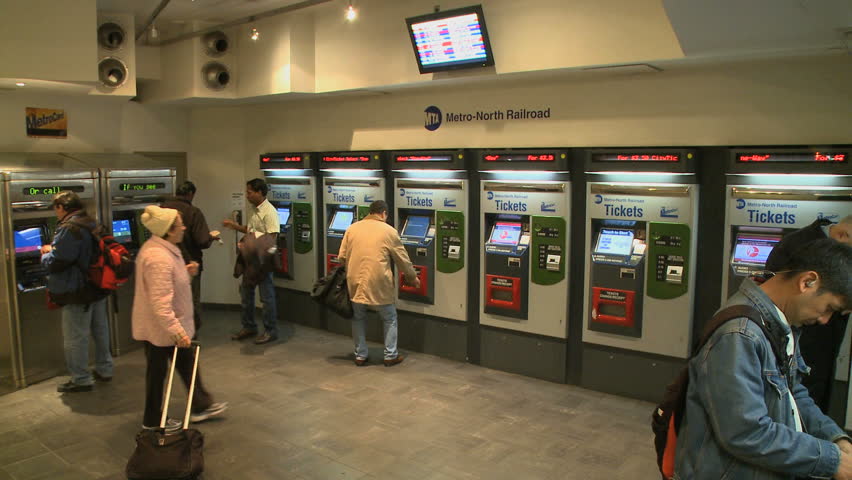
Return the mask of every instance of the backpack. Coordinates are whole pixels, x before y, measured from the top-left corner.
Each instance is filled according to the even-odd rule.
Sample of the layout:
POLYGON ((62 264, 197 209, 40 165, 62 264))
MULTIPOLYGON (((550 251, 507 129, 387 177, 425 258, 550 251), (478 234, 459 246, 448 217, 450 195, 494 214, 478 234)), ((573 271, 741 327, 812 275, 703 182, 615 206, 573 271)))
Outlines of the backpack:
MULTIPOLYGON (((672 480, 674 473, 675 454, 677 443, 677 436, 684 413, 689 382, 689 366, 688 361, 672 383, 667 386, 662 401, 653 409, 651 426, 654 436, 654 441, 657 457, 657 463, 663 480, 672 480)), ((777 345, 764 322, 760 313, 753 307, 746 305, 735 305, 724 309, 716 313, 707 324, 699 341, 693 350, 690 360, 700 351, 715 331, 725 323, 736 318, 746 318, 759 326, 770 343, 782 374, 788 375, 788 368, 786 360, 786 351, 781 345, 777 345)))
POLYGON ((90 283, 102 291, 113 291, 126 283, 134 272, 135 262, 130 253, 124 246, 116 241, 112 235, 101 233, 104 227, 100 226, 92 229, 83 224, 76 222, 71 222, 76 226, 86 229, 92 234, 94 247, 86 275, 90 283))

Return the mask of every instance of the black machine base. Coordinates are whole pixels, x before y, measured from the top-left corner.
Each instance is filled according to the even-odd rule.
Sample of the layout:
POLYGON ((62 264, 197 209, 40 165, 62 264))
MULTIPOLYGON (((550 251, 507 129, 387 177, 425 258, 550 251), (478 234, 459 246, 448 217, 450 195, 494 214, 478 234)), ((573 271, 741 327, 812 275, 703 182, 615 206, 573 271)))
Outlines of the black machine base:
POLYGON ((660 401, 667 385, 673 381, 682 367, 686 365, 687 360, 643 353, 584 343, 583 345, 581 386, 589 389, 652 402, 660 401))
POLYGON ((567 351, 566 340, 491 327, 481 326, 480 331, 480 364, 485 367, 532 377, 559 383, 566 383, 566 359, 567 351))

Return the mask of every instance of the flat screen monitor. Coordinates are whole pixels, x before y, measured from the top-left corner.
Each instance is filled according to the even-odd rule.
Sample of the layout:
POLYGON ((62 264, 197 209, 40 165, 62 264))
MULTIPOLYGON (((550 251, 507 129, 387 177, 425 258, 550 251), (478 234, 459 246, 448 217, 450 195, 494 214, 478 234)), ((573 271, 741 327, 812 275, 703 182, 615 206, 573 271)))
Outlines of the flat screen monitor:
POLYGON ((481 5, 467 7, 407 18, 406 22, 418 65, 421 74, 458 69, 484 67, 494 65, 493 55, 481 5))
POLYGON ((340 232, 344 231, 351 225, 354 218, 354 210, 337 210, 332 218, 331 223, 329 229, 340 232))
POLYGON ((600 231, 594 253, 603 254, 627 256, 631 254, 634 232, 633 230, 615 229, 604 229, 600 231))
POLYGON ((497 221, 493 227, 489 241, 492 244, 517 246, 519 242, 522 230, 521 223, 517 222, 503 222, 497 221))
POLYGON ((402 232, 402 236, 422 238, 426 236, 430 225, 430 220, 429 216, 413 215, 408 216, 402 232))
POLYGON ((41 247, 44 243, 44 231, 42 227, 27 227, 14 230, 14 246, 16 255, 23 256, 35 256, 40 254, 41 247))
POLYGON ((279 225, 282 226, 286 225, 288 223, 290 215, 290 207, 284 207, 282 208, 280 207, 276 209, 278 214, 279 221, 279 225))
POLYGON ((120 219, 118 220, 112 220, 112 226, 113 236, 117 242, 122 243, 128 243, 132 242, 132 232, 130 223, 130 219, 120 219))
POLYGON ((742 263, 760 265, 764 265, 769 255, 775 246, 781 239, 781 235, 765 235, 740 233, 736 237, 736 241, 733 258, 734 263, 742 263))

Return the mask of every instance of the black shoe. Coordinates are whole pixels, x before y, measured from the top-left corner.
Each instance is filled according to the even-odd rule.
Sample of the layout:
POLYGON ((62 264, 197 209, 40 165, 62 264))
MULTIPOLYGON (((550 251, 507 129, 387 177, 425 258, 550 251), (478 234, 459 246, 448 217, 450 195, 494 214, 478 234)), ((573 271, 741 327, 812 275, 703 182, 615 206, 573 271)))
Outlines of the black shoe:
POLYGON ((232 335, 231 338, 233 340, 242 340, 251 337, 256 336, 257 332, 243 328, 238 332, 232 335))
POLYGON ((57 392, 64 393, 87 392, 93 390, 93 385, 78 385, 70 381, 67 382, 58 386, 57 387, 57 392))
POLYGON ((265 344, 274 341, 278 339, 277 335, 271 335, 267 332, 266 332, 254 339, 254 343, 259 345, 261 344, 265 344))
POLYGON ((91 372, 95 380, 101 382, 109 382, 111 381, 113 377, 111 376, 108 377, 100 375, 96 370, 91 372))

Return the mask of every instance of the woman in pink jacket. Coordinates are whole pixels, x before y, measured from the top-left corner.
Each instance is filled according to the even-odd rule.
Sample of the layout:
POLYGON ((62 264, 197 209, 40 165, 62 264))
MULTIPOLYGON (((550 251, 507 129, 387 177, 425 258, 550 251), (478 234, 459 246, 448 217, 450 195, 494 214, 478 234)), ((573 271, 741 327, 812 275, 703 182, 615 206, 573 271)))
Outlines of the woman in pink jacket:
MULTIPOLYGON (((194 329, 190 276, 199 273, 196 261, 186 265, 177 244, 183 240, 185 228, 180 214, 175 210, 151 205, 147 207, 141 216, 142 224, 153 234, 141 248, 136 259, 135 278, 135 294, 132 313, 133 338, 143 342, 147 361, 145 409, 142 428, 158 428, 162 412, 164 382, 174 347, 190 347, 194 329)), ((199 367, 192 404, 191 422, 199 422, 221 413, 227 408, 227 403, 216 403, 202 384, 199 367)), ((192 349, 180 348, 177 355, 176 368, 188 389, 191 378, 194 361, 192 349)), ((181 428, 181 422, 168 420, 167 431, 173 431, 181 428)))

